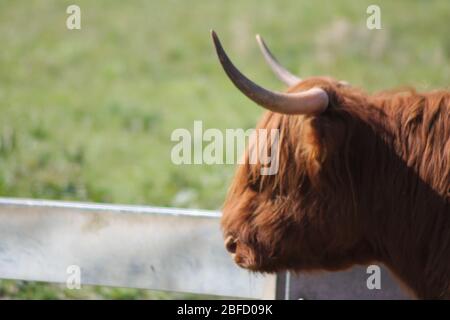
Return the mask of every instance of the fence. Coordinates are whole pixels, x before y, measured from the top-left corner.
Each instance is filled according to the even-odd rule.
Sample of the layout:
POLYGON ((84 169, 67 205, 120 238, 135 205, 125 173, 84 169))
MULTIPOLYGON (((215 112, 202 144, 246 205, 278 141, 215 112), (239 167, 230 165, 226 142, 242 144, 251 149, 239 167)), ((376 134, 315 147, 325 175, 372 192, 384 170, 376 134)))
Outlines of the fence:
POLYGON ((261 299, 290 299, 343 298, 366 299, 391 298, 399 299, 406 298, 383 268, 381 290, 369 290, 366 285, 367 274, 365 268, 357 267, 344 272, 294 276, 288 273, 273 275, 261 275, 250 273, 236 266, 224 249, 219 224, 220 213, 212 211, 124 205, 97 204, 25 199, 0 198, 0 279, 14 279, 66 283, 68 276, 68 267, 73 265, 80 266, 82 284, 137 288, 261 299))

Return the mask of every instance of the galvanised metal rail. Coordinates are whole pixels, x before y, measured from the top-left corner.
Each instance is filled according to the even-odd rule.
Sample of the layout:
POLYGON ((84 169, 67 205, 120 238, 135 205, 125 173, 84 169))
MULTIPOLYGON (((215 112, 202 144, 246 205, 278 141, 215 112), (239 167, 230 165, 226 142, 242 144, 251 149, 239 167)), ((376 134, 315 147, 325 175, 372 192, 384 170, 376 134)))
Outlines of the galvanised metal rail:
POLYGON ((23 199, 0 198, 0 278, 66 283, 70 275, 69 266, 79 266, 81 273, 81 284, 139 288, 250 298, 274 298, 275 276, 257 276, 235 266, 231 259, 224 249, 218 219, 221 213, 212 211, 124 205, 116 205, 23 199))

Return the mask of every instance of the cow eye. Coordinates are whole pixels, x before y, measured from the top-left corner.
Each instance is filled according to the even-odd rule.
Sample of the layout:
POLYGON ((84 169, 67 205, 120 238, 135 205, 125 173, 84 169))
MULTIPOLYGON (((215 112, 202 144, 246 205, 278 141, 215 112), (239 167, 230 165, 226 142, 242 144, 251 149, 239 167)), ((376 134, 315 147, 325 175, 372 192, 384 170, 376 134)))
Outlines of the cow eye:
POLYGON ((247 185, 249 189, 256 193, 260 192, 260 184, 259 179, 254 179, 256 180, 250 180, 247 185))

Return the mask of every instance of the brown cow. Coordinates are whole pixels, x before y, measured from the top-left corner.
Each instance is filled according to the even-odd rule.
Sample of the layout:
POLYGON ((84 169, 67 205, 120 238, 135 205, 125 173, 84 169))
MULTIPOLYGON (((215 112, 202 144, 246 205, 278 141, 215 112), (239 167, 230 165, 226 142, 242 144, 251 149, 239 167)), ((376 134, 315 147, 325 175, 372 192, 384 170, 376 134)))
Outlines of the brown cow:
POLYGON ((270 111, 265 113, 257 128, 279 129, 279 172, 275 175, 261 176, 260 165, 250 165, 248 161, 239 167, 224 205, 222 223, 226 247, 240 267, 260 272, 329 270, 334 271, 344 269, 356 264, 383 263, 419 298, 450 299, 450 91, 419 93, 412 90, 384 92, 371 95, 328 77, 317 77, 301 80, 280 66, 259 38, 264 55, 275 72, 290 87, 286 93, 273 92, 257 85, 240 73, 227 57, 216 35, 212 32, 214 43, 221 63, 226 73, 238 89, 253 101, 270 111))

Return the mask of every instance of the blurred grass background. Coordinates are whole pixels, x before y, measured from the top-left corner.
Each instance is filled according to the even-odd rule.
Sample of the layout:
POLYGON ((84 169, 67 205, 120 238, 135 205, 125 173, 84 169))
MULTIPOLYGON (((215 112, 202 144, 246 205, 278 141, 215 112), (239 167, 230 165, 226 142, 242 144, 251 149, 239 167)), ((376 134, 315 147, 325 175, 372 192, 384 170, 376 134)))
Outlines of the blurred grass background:
MULTIPOLYGON (((284 88, 266 67, 253 36, 260 32, 284 65, 301 76, 330 75, 371 91, 411 84, 421 90, 448 87, 450 76, 449 0, 423 1, 376 1, 381 8, 382 30, 368 30, 366 8, 374 1, 304 1, 294 0, 272 1, 188 1, 102 0, 96 1, 26 0, 0 0, 0 196, 22 197, 216 209, 221 207, 234 166, 209 166, 205 165, 175 166, 170 159, 170 133, 177 128, 192 129, 194 120, 202 120, 205 128, 252 128, 262 111, 235 90, 221 70, 211 44, 209 30, 215 28, 232 59, 248 76, 263 85, 275 89, 284 88), (81 7, 82 30, 66 29, 66 9, 72 3, 81 7)), ((194 295, 172 294, 130 289, 91 287, 73 291, 58 285, 0 279, 0 298, 52 299, 71 298, 157 298, 202 298, 194 295)))

